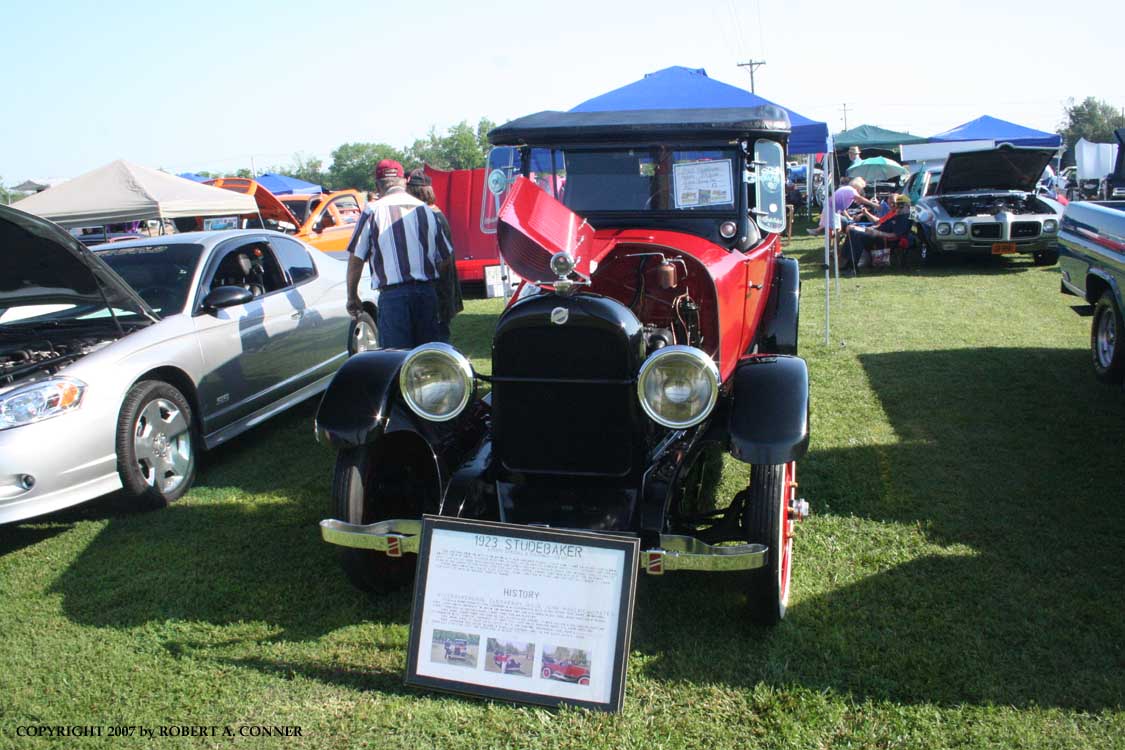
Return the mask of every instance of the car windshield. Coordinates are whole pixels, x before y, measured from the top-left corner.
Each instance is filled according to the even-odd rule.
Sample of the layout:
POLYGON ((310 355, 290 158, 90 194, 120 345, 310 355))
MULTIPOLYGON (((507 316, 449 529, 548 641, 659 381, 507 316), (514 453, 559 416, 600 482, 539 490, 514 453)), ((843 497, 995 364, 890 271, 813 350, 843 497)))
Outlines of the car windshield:
POLYGON ((599 212, 734 212, 736 201, 737 154, 734 149, 697 147, 680 148, 669 144, 627 148, 596 148, 532 149, 528 177, 554 195, 573 211, 583 215, 599 212))
POLYGON ((307 198, 282 198, 281 201, 289 210, 297 220, 303 223, 307 218, 309 211, 308 211, 311 201, 307 198))
POLYGON ((203 251, 202 246, 197 244, 176 243, 135 246, 120 248, 110 246, 96 251, 98 257, 104 261, 134 289, 154 311, 163 316, 180 312, 184 308, 196 268, 203 251))

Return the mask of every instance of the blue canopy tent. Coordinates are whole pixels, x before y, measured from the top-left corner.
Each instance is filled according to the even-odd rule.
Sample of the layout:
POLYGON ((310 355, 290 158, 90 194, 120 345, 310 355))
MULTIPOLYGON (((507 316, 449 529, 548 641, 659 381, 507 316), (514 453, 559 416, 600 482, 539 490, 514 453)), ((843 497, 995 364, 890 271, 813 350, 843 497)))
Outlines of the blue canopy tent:
POLYGON ((989 140, 999 143, 1010 143, 1017 146, 1033 146, 1056 147, 1062 143, 1061 135, 1036 130, 989 116, 982 116, 976 119, 931 137, 930 141, 947 142, 989 140))
POLYGON ((189 173, 181 173, 176 176, 178 176, 192 181, 201 183, 213 178, 194 173, 187 172, 189 173))
POLYGON ((314 194, 323 192, 322 186, 284 175, 268 173, 257 176, 256 181, 275 195, 300 194, 314 194))
POLYGON ((814 121, 744 90, 709 78, 704 69, 692 69, 680 66, 674 66, 646 75, 642 79, 588 100, 572 108, 570 112, 600 112, 657 109, 695 109, 754 108, 766 105, 778 107, 788 113, 792 129, 788 145, 788 154, 822 153, 827 150, 828 129, 826 123, 814 121))

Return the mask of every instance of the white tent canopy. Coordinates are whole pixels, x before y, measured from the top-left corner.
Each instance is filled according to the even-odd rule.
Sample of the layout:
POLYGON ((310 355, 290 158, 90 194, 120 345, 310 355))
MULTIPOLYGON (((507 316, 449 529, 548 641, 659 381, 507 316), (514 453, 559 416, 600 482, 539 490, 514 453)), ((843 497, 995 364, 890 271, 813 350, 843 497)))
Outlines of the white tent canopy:
POLYGON ((1084 180, 1101 179, 1114 171, 1117 158, 1118 144, 1096 143, 1080 138, 1075 145, 1075 154, 1078 178, 1084 180))
POLYGON ((186 179, 121 160, 118 160, 15 203, 13 207, 50 220, 67 228, 105 225, 133 221, 204 216, 255 214, 258 207, 251 196, 193 182, 186 179))

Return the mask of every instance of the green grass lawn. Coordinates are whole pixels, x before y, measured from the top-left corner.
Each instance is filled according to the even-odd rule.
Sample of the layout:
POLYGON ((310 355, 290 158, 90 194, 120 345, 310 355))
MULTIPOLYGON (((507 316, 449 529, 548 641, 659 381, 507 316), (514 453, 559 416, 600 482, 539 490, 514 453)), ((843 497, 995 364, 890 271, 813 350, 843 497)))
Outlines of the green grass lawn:
MULTIPOLYGON (((411 598, 407 592, 375 600, 350 588, 338 569, 334 549, 320 541, 316 522, 328 514, 332 453, 311 436, 315 404, 304 405, 207 456, 191 494, 166 511, 133 515, 110 498, 41 520, 0 528, 0 747, 215 747, 280 745, 277 737, 31 740, 14 736, 20 725, 298 725, 303 735, 286 743, 304 747, 441 748, 1106 748, 1125 747, 1125 470, 1122 460, 1125 393, 1096 383, 1088 359, 1089 320, 1071 310, 1080 300, 1058 294, 1058 272, 1017 258, 869 272, 832 288, 831 341, 824 345, 824 282, 816 239, 801 237, 788 250, 804 263, 801 348, 812 378, 812 445, 797 474, 814 514, 797 531, 793 597, 787 620, 771 631, 748 625, 738 578, 683 574, 640 581, 624 711, 619 715, 531 708, 415 691, 402 685, 411 598)), ((454 325, 454 340, 484 372, 499 301, 471 299, 454 325)), ((721 487, 728 497, 746 482, 746 468, 728 460, 721 487)))

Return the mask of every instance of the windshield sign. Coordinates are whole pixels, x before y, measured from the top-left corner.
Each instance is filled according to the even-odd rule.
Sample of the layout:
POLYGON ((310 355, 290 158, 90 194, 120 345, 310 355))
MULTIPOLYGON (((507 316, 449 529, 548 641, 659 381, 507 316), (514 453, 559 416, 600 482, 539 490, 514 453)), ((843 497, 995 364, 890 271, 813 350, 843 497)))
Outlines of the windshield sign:
POLYGON ((763 139, 755 141, 754 152, 755 216, 759 226, 764 232, 779 233, 785 229, 786 217, 784 187, 784 152, 779 142, 763 139))

